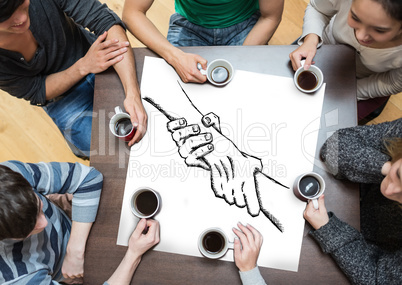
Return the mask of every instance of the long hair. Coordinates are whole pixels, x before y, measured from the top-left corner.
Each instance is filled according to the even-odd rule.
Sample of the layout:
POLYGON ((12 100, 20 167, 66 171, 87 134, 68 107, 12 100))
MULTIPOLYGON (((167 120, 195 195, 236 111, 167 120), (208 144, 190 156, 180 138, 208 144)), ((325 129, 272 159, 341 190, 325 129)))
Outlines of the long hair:
POLYGON ((402 21, 402 1, 400 0, 371 0, 378 3, 382 6, 385 11, 390 17, 399 21, 402 21))
POLYGON ((0 0, 0 23, 5 21, 9 19, 19 6, 23 4, 25 0, 0 0))
POLYGON ((19 173, 15 172, 6 166, 0 165, 0 240, 11 238, 19 239, 20 238, 26 238, 34 228, 36 223, 39 209, 39 203, 36 195, 28 181, 19 173))

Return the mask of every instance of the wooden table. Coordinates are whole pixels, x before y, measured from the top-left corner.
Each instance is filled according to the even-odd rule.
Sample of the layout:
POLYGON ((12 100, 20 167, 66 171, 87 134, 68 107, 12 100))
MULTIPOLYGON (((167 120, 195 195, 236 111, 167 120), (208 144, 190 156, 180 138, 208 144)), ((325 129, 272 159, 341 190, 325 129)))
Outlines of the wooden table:
MULTIPOLYGON (((117 75, 112 68, 96 76, 90 164, 104 174, 104 184, 97 219, 93 226, 87 245, 85 264, 85 284, 101 284, 115 271, 127 248, 116 244, 129 155, 129 150, 126 144, 111 136, 108 127, 110 116, 116 106, 123 106, 124 94, 122 86, 117 75)), ((329 134, 337 129, 356 125, 356 98, 355 55, 353 50, 345 46, 337 45, 333 46, 322 46, 315 57, 316 65, 321 68, 325 76, 326 87, 321 122, 321 127, 318 138, 317 153, 329 134)), ((241 284, 236 267, 234 263, 154 251, 150 251, 144 255, 131 284, 192 284, 241 284)), ((198 54, 210 61, 217 58, 224 58, 230 61, 236 69, 289 77, 293 76, 288 54, 297 46, 253 46, 249 47, 191 47, 183 48, 184 51, 198 54)), ((323 253, 318 245, 307 233, 311 228, 307 223, 304 232, 298 272, 294 272, 265 268, 260 268, 262 274, 268 284, 348 284, 347 280, 330 256, 323 253)), ((356 228, 360 228, 359 207, 359 193, 357 184, 336 180, 323 170, 323 164, 317 160, 314 170, 323 175, 328 189, 332 189, 330 199, 326 200, 327 208, 335 212, 337 216, 356 228)), ((134 48, 138 80, 141 80, 144 56, 158 56, 146 48, 134 48)))

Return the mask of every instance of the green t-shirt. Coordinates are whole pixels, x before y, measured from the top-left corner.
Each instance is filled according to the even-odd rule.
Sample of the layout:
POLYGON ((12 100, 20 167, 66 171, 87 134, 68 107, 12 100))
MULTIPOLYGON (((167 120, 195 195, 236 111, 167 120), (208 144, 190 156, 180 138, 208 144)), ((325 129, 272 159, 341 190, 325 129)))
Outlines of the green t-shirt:
POLYGON ((208 28, 225 28, 241 22, 249 18, 259 7, 258 0, 192 0, 175 0, 175 11, 192 23, 208 28))

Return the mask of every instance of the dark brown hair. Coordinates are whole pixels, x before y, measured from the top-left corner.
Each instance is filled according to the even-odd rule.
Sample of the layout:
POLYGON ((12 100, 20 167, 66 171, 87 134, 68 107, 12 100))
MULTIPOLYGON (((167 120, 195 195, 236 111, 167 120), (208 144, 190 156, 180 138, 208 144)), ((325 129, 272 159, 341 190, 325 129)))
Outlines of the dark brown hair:
POLYGON ((34 228, 36 223, 39 209, 38 199, 30 184, 21 174, 16 172, 5 166, 0 165, 0 240, 11 238, 18 239, 27 237, 34 228))
POLYGON ((5 21, 9 19, 19 6, 23 4, 25 0, 0 0, 0 23, 5 21))
POLYGON ((378 3, 382 6, 385 11, 390 17, 399 21, 402 21, 402 1, 400 0, 371 0, 378 3))

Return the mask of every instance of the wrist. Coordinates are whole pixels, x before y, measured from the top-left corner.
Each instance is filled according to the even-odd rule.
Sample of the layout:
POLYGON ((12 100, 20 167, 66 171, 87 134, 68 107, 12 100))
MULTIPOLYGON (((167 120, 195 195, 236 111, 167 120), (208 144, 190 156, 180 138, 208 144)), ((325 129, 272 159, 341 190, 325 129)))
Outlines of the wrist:
POLYGON ((311 34, 306 35, 304 39, 304 44, 307 44, 317 46, 319 43, 319 36, 315 34, 311 33, 311 34))
POLYGON ((129 100, 136 101, 141 101, 141 99, 140 90, 138 86, 132 86, 125 89, 125 98, 129 100))
POLYGON ((239 269, 240 272, 245 272, 250 271, 257 267, 257 265, 255 264, 253 265, 248 265, 240 266, 239 269))
POLYGON ((87 72, 86 65, 83 58, 81 58, 72 66, 75 66, 79 75, 82 77, 88 76, 89 72, 88 70, 87 72))
POLYGON ((134 253, 129 250, 128 250, 124 258, 128 265, 134 268, 135 269, 141 261, 142 255, 140 255, 136 253, 134 253))
POLYGON ((75 245, 69 243, 67 246, 66 250, 66 254, 73 256, 80 259, 83 259, 85 254, 85 245, 83 246, 77 245, 79 246, 75 245))
POLYGON ((92 226, 92 223, 86 223, 74 221, 73 220, 71 230, 70 237, 68 241, 66 250, 68 254, 73 254, 78 257, 84 256, 87 239, 89 235, 90 230, 92 226))
POLYGON ((166 55, 162 56, 167 62, 175 68, 176 68, 177 64, 180 63, 180 59, 184 57, 185 52, 173 46, 172 47, 172 48, 166 51, 166 55))

